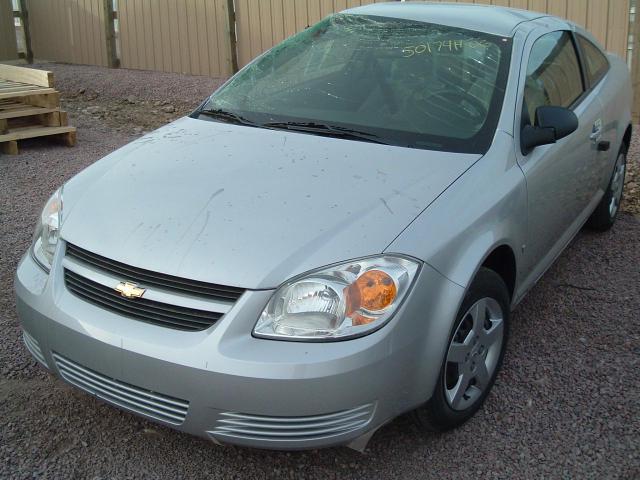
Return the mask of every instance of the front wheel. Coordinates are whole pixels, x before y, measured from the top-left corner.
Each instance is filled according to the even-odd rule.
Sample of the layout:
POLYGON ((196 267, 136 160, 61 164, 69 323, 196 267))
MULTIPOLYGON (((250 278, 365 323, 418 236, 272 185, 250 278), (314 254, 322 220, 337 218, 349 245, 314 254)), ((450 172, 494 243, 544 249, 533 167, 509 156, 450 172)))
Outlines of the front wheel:
POLYGON ((605 231, 610 229, 613 225, 617 216, 622 198, 626 171, 626 152, 622 149, 617 158, 613 173, 606 192, 598 205, 587 222, 587 227, 600 231, 605 231))
POLYGON ((508 289, 501 277, 492 270, 481 268, 467 293, 456 318, 445 357, 441 368, 439 380, 432 397, 425 405, 417 409, 414 414, 419 425, 428 431, 444 431, 457 427, 469 419, 479 409, 492 387, 502 362, 508 333, 510 305, 508 289))

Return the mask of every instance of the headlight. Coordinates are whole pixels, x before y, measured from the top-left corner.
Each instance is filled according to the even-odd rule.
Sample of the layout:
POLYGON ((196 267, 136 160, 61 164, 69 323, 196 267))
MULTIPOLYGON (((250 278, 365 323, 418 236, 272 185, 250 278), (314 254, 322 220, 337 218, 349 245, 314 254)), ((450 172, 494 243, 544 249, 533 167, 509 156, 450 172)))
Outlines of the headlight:
POLYGON ((419 262, 391 255, 359 260, 311 272, 284 284, 275 292, 260 317, 253 331, 255 336, 273 339, 315 341, 339 340, 361 336, 379 329, 392 317, 408 292, 419 268, 419 262))
POLYGON ((62 189, 58 189, 46 203, 41 215, 40 220, 36 228, 32 250, 34 258, 45 270, 49 271, 53 262, 53 258, 58 241, 62 215, 62 189))

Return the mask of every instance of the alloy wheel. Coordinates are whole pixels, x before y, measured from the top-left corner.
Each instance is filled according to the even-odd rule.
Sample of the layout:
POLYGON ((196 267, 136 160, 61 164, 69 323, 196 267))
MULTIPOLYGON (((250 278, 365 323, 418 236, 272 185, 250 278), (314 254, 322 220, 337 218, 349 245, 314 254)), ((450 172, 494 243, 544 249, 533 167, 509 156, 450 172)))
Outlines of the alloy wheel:
POLYGON ((499 360, 504 338, 504 315, 500 304, 492 298, 486 297, 475 302, 464 315, 450 343, 447 356, 444 379, 445 396, 450 407, 454 410, 465 410, 474 404, 489 386, 499 360))

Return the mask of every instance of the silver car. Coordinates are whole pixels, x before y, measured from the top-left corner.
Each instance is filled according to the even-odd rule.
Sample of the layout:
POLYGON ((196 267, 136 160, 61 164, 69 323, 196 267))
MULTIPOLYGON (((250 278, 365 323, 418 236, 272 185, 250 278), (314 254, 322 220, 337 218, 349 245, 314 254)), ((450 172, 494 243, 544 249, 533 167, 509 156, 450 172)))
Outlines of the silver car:
POLYGON ((605 53, 589 33, 557 17, 496 7, 396 3, 360 7, 329 17, 263 54, 223 85, 194 112, 110 154, 65 183, 46 203, 31 247, 18 266, 15 287, 26 347, 41 364, 64 380, 118 407, 216 442, 277 449, 302 449, 344 444, 362 450, 377 428, 409 410, 424 429, 441 431, 461 425, 479 409, 493 385, 505 352, 510 313, 584 224, 603 231, 613 225, 621 198, 631 130, 631 90, 627 66, 621 59, 605 53))

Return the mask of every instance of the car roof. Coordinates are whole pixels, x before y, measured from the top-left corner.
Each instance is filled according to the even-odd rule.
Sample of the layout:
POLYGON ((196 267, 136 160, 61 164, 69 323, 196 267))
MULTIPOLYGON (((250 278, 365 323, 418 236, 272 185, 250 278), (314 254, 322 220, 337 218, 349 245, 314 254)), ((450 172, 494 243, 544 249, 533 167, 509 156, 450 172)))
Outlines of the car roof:
POLYGON ((450 26, 502 36, 512 36, 515 28, 521 23, 549 16, 542 13, 484 4, 445 3, 411 2, 376 3, 346 10, 342 13, 367 15, 402 19, 450 26))

